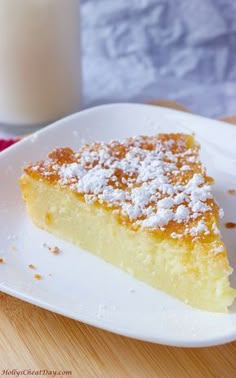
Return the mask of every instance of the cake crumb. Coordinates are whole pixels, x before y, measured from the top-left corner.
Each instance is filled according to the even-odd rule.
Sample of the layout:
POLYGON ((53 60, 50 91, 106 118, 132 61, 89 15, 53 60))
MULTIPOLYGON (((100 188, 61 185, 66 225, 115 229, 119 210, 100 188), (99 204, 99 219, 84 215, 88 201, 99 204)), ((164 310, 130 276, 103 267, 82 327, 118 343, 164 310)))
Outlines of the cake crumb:
POLYGON ((35 279, 40 280, 42 279, 42 276, 39 274, 35 274, 34 277, 35 279))
POLYGON ((45 243, 44 242, 42 246, 46 248, 52 253, 55 255, 57 255, 61 252, 59 248, 59 247, 56 246, 52 247, 49 246, 45 243))
POLYGON ((56 246, 52 247, 50 247, 48 248, 50 252, 51 252, 55 255, 58 255, 60 253, 60 249, 56 246))
POLYGON ((236 195, 236 190, 234 189, 230 189, 226 192, 228 192, 228 194, 232 195, 236 195))
POLYGON ((33 264, 29 264, 28 267, 31 269, 36 269, 36 268, 33 264))
POLYGON ((226 222, 225 225, 225 227, 229 229, 233 229, 236 228, 236 223, 234 222, 226 222))
POLYGON ((11 248, 12 251, 15 252, 17 250, 15 246, 13 245, 11 248))
POLYGON ((0 258, 0 264, 3 264, 4 263, 4 259, 2 258, 0 258))

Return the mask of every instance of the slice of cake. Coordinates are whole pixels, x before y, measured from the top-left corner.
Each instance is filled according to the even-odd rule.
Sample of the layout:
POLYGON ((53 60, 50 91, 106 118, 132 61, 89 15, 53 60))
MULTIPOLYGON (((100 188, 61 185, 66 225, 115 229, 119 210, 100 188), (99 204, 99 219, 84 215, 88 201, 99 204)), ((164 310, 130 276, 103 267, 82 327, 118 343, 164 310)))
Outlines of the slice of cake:
POLYGON ((141 136, 127 139, 122 142, 98 143, 83 146, 77 153, 68 148, 60 148, 53 151, 46 160, 27 166, 20 181, 23 196, 29 213, 36 225, 97 255, 141 280, 172 295, 193 306, 211 311, 225 312, 232 303, 236 295, 236 290, 230 287, 229 278, 231 272, 224 243, 220 240, 219 223, 219 216, 221 212, 213 198, 211 191, 212 178, 208 177, 199 160, 199 147, 192 136, 181 134, 161 134, 157 136, 141 136))

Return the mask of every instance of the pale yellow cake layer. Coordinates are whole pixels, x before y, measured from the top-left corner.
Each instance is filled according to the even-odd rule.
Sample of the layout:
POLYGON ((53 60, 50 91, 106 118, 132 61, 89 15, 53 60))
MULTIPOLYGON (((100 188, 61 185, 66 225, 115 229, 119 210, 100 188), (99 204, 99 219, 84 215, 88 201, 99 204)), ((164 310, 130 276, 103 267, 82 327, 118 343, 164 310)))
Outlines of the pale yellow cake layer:
POLYGON ((194 244, 194 249, 190 250, 186 242, 170 239, 159 240, 150 233, 142 230, 134 231, 119 223, 116 217, 110 211, 95 205, 88 205, 67 189, 61 189, 59 186, 36 180, 26 175, 21 178, 21 187, 28 211, 36 225, 97 255, 101 257, 106 261, 126 271, 141 280, 156 288, 159 288, 193 306, 211 311, 222 312, 227 311, 227 307, 232 303, 235 296, 235 290, 230 287, 228 278, 229 269, 226 252, 214 254, 209 245, 194 244))

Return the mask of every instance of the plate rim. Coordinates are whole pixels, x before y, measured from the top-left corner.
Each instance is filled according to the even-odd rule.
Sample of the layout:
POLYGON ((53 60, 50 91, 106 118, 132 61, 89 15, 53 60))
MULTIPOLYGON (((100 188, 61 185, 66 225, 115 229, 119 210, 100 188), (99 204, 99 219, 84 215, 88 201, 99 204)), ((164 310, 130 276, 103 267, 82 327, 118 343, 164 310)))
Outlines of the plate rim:
POLYGON ((69 313, 65 311, 61 311, 58 307, 54 308, 53 304, 51 306, 46 303, 35 298, 21 293, 16 290, 6 287, 0 284, 0 292, 4 293, 22 301, 38 307, 51 312, 88 325, 97 328, 110 332, 117 335, 127 337, 136 340, 162 345, 174 347, 193 348, 198 348, 215 346, 222 345, 232 342, 236 342, 236 332, 228 336, 211 338, 211 341, 202 340, 196 341, 192 340, 190 341, 186 339, 179 341, 173 338, 169 339, 160 337, 157 338, 153 337, 153 338, 142 336, 136 336, 131 330, 130 333, 127 329, 120 326, 114 328, 108 323, 100 321, 85 320, 85 319, 68 314, 69 313))

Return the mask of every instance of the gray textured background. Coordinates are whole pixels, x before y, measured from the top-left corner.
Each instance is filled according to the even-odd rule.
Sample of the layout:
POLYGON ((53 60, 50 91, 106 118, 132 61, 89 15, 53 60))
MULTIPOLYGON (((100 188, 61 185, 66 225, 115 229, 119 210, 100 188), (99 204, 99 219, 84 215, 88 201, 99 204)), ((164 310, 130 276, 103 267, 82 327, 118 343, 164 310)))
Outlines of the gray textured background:
POLYGON ((141 101, 150 99, 165 98, 178 101, 189 108, 194 112, 214 117, 236 113, 236 0, 81 0, 84 101, 84 106, 116 101, 141 101))

